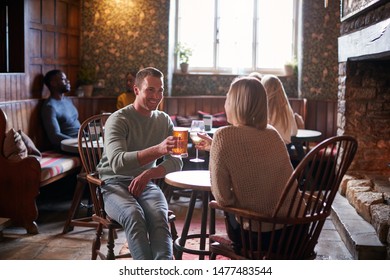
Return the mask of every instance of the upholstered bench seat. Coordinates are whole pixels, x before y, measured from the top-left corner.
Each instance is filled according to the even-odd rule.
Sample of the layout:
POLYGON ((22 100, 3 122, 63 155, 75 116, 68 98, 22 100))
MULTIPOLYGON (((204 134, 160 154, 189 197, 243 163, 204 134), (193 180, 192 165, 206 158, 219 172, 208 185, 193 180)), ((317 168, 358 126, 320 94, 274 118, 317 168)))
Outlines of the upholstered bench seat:
POLYGON ((46 151, 42 153, 42 159, 40 160, 41 170, 41 182, 44 182, 55 176, 65 173, 74 169, 81 166, 81 162, 79 157, 71 155, 59 153, 54 151, 46 151))

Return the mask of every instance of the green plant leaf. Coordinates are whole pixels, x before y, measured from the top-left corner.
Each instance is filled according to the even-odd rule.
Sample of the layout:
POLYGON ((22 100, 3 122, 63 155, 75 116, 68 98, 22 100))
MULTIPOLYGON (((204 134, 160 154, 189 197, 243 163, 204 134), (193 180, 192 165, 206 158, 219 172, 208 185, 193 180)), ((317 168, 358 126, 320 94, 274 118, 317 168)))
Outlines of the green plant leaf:
POLYGON ((85 66, 82 66, 79 71, 78 74, 78 80, 81 85, 93 84, 95 81, 96 77, 96 73, 94 68, 85 66))
POLYGON ((181 63, 188 63, 189 61, 189 59, 192 55, 192 49, 186 45, 182 43, 179 42, 176 46, 175 49, 175 54, 178 55, 179 61, 181 63))

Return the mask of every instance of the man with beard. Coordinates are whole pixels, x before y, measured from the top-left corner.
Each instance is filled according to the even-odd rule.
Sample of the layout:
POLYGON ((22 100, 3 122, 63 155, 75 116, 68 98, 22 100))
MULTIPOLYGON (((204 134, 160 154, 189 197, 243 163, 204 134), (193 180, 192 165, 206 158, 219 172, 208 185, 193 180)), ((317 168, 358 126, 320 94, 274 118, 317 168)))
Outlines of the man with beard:
POLYGON ((64 95, 71 90, 70 83, 65 74, 60 70, 55 69, 47 72, 44 78, 44 83, 50 91, 50 96, 43 104, 41 111, 42 118, 44 127, 49 140, 54 148, 60 149, 61 141, 70 138, 75 138, 78 136, 78 132, 80 125, 78 118, 78 111, 70 99, 64 95))

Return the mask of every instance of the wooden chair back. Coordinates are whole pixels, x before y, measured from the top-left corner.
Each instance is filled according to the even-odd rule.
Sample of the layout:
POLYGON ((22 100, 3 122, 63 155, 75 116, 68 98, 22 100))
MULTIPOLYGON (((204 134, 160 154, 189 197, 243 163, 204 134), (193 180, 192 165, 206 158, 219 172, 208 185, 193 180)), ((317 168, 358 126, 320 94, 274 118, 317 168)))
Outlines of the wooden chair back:
POLYGON ((86 119, 81 125, 79 130, 78 139, 78 148, 84 169, 87 174, 94 174, 96 171, 96 167, 100 160, 101 159, 104 147, 104 126, 107 119, 110 115, 110 113, 103 113, 101 114, 92 116, 86 119))
POLYGON ((214 259, 218 254, 234 259, 312 259, 316 258, 315 247, 326 219, 331 214, 331 207, 342 178, 348 169, 357 151, 357 141, 349 136, 335 136, 320 143, 309 152, 293 172, 286 185, 271 216, 266 216, 246 210, 229 207, 221 207, 214 201, 210 203, 210 207, 223 210, 227 219, 233 214, 239 224, 240 237, 239 246, 228 241, 222 236, 210 236, 213 242, 210 247, 214 259))
POLYGON ((115 259, 114 248, 115 230, 121 228, 121 226, 108 218, 104 209, 104 203, 101 188, 104 184, 104 183, 99 177, 97 166, 103 154, 104 146, 104 127, 106 121, 110 115, 110 113, 102 113, 88 118, 81 124, 78 136, 78 147, 79 153, 86 176, 94 209, 94 213, 92 219, 98 224, 96 232, 96 236, 93 242, 92 249, 92 255, 91 259, 96 260, 98 255, 102 259, 115 259), (105 255, 100 249, 101 243, 101 239, 103 232, 103 228, 108 229, 107 253, 105 255))
POLYGON ((110 113, 104 113, 95 115, 88 118, 81 124, 78 136, 78 148, 84 171, 85 171, 90 188, 92 201, 94 206, 95 214, 100 215, 105 219, 104 205, 102 201, 99 187, 103 185, 103 183, 99 178, 97 170, 97 166, 102 156, 104 148, 104 126, 106 121, 110 115, 110 113))

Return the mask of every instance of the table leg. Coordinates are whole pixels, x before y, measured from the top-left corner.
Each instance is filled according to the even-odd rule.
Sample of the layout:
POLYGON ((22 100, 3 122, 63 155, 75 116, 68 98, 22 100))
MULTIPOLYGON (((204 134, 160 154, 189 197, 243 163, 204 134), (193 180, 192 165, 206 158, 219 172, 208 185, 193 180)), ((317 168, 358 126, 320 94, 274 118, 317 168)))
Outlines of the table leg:
MULTIPOLYGON (((209 227, 209 233, 210 235, 215 234, 216 230, 215 229, 215 209, 213 208, 210 209, 209 227)), ((210 191, 208 198, 209 201, 213 200, 214 198, 210 191)))
MULTIPOLYGON (((208 209, 208 205, 209 197, 208 192, 202 192, 202 213, 201 220, 200 245, 199 249, 204 251, 205 249, 207 234, 207 227, 208 209)), ((204 255, 203 254, 199 256, 199 259, 204 259, 204 255)))
POLYGON ((176 254, 175 259, 180 260, 182 259, 183 249, 185 245, 188 234, 189 229, 191 222, 196 201, 198 195, 197 191, 193 191, 191 195, 189 206, 186 215, 183 227, 181 236, 177 239, 176 238, 175 245, 177 250, 176 254))
POLYGON ((210 235, 207 232, 207 228, 209 225, 209 233, 214 234, 215 232, 215 209, 211 209, 209 214, 209 208, 208 204, 212 196, 210 192, 202 192, 201 224, 200 232, 193 234, 188 234, 192 219, 196 201, 199 193, 199 191, 192 190, 189 206, 186 215, 181 236, 177 238, 174 244, 176 250, 175 259, 182 259, 183 252, 191 254, 199 255, 199 260, 204 260, 206 255, 210 255, 210 252, 206 248, 206 243, 210 235), (191 239, 194 238, 198 238, 200 242, 198 249, 194 249, 186 248, 185 246, 187 239, 191 239))

